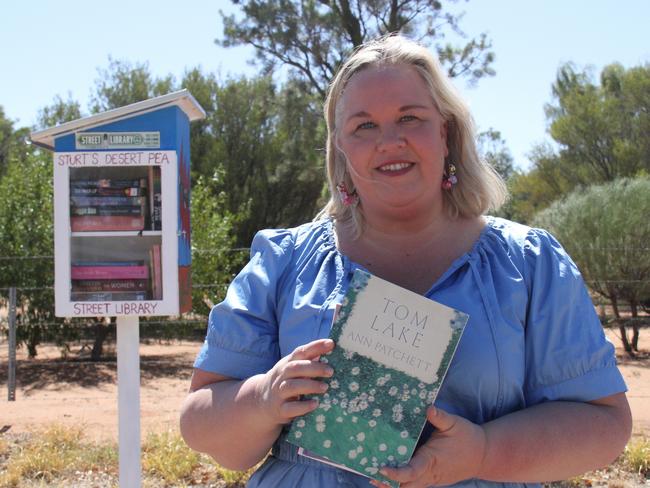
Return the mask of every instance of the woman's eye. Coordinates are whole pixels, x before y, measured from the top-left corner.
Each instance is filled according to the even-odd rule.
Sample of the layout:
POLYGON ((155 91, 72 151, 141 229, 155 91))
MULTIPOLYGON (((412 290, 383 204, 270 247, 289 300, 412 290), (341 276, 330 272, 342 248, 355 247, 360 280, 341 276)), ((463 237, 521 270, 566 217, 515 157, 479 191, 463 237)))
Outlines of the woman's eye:
POLYGON ((375 124, 372 122, 368 122, 370 121, 359 124, 357 127, 357 130, 362 129, 370 129, 375 127, 375 124))
POLYGON ((400 118, 401 123, 402 122, 408 122, 418 120, 416 116, 412 115, 405 115, 400 118))

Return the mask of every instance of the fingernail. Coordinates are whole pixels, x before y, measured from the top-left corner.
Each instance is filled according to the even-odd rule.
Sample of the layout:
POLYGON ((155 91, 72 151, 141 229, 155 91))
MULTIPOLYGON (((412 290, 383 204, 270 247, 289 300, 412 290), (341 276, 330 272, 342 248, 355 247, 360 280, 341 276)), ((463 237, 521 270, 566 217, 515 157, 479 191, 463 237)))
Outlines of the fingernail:
POLYGON ((334 370, 330 367, 328 367, 325 371, 326 375, 328 376, 332 376, 334 372, 334 370))
POLYGON ((320 390, 324 392, 328 390, 329 386, 328 384, 324 383, 322 383, 320 388, 322 389, 320 390))

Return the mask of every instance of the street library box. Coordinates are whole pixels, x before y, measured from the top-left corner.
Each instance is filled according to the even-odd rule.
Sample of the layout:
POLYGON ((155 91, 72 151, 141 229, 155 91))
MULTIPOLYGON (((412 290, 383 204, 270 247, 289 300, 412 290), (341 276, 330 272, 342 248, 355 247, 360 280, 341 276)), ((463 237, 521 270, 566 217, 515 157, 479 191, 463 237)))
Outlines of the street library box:
POLYGON ((187 89, 70 122, 32 134, 32 142, 53 151, 54 182, 55 298, 55 314, 62 317, 151 316, 178 315, 191 309, 190 192, 190 152, 189 123, 206 115, 187 89))

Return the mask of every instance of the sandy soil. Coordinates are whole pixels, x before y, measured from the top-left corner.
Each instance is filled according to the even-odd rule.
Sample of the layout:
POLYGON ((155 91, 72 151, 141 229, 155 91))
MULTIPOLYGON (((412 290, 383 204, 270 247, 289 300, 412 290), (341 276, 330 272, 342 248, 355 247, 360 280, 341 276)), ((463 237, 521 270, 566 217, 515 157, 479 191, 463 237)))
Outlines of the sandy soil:
MULTIPOLYGON (((99 362, 91 362, 85 359, 62 359, 59 350, 52 346, 39 346, 37 360, 27 360, 25 348, 18 351, 16 402, 7 401, 7 343, 1 343, 0 351, 0 429, 8 425, 12 434, 17 434, 55 422, 71 425, 83 425, 90 440, 117 440, 117 388, 115 359, 99 362)), ((171 344, 141 344, 141 430, 143 438, 149 433, 176 428, 179 409, 188 388, 194 357, 200 346, 198 342, 175 342, 171 344)), ((637 359, 629 359, 619 351, 619 364, 629 388, 628 396, 633 413, 636 435, 650 435, 650 330, 644 329, 641 334, 640 348, 642 352, 637 359)), ((612 334, 612 340, 616 346, 621 342, 612 334)))

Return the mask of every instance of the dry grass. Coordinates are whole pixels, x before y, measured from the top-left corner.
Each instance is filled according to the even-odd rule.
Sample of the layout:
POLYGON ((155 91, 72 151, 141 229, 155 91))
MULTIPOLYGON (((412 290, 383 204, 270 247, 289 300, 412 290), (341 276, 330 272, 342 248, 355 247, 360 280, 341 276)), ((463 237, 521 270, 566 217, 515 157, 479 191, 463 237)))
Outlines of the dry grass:
POLYGON ((629 470, 642 476, 650 479, 650 439, 646 438, 640 438, 631 441, 626 447, 623 455, 624 463, 629 470))
MULTIPOLYGON (((0 488, 30 488, 60 486, 72 486, 80 488, 110 488, 118 486, 118 458, 117 447, 113 444, 97 444, 84 440, 83 427, 73 428, 56 424, 22 437, 0 436, 0 488)), ((206 456, 196 453, 188 448, 178 433, 171 432, 149 435, 142 447, 142 457, 143 487, 187 487, 191 486, 214 487, 243 487, 251 472, 234 472, 223 469, 206 456)))
MULTIPOLYGON (((55 424, 22 437, 0 436, 0 488, 43 488, 65 486, 80 488, 113 488, 118 486, 118 457, 116 445, 110 444, 98 444, 86 441, 83 434, 83 427, 71 428, 55 424)), ((148 436, 142 447, 143 488, 164 488, 199 487, 208 488, 243 487, 251 472, 234 472, 223 469, 206 456, 196 453, 188 448, 177 432, 168 431, 148 436)), ((632 440, 620 458, 610 467, 561 482, 545 485, 555 487, 605 487, 624 488, 636 486, 647 486, 650 476, 650 440, 646 438, 637 438, 632 440)))

